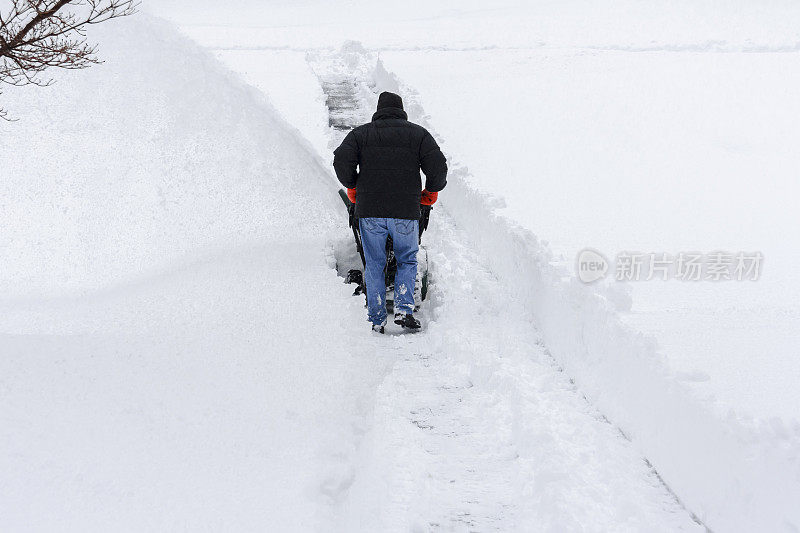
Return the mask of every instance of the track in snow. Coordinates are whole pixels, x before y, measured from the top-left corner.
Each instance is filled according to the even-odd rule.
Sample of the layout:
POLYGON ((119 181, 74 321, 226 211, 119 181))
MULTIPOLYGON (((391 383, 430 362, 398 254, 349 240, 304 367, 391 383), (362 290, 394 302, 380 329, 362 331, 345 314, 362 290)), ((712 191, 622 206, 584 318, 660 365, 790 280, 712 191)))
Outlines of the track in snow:
POLYGON ((356 84, 346 80, 335 80, 329 82, 323 81, 321 82, 323 90, 326 95, 326 105, 329 110, 329 126, 337 130, 341 130, 347 132, 357 125, 351 122, 357 110, 356 93, 356 84))
MULTIPOLYGON (((569 379, 554 365, 528 316, 516 314, 515 294, 481 264, 480 255, 464 244, 470 241, 447 212, 447 188, 432 215, 431 228, 424 237, 430 251, 432 287, 420 314, 426 329, 419 335, 376 339, 376 357, 392 359, 392 367, 378 388, 370 430, 359 446, 354 481, 343 486, 338 511, 343 530, 421 531, 604 530, 702 530, 631 444, 585 401, 569 379)), ((380 90, 397 90, 375 56, 350 43, 339 53, 310 52, 307 58, 327 97, 331 142, 334 147, 351 127, 369 120, 380 90)), ((402 92, 412 119, 423 110, 406 91, 402 92)), ((367 335, 366 321, 351 326, 367 335)))

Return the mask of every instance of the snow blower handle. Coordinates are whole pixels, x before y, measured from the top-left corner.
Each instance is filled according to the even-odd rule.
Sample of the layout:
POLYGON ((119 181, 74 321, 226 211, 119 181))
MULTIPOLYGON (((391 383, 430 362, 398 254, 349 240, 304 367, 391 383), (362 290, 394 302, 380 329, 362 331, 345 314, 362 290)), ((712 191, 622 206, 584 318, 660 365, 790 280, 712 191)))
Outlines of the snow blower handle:
POLYGON ((338 193, 343 202, 344 202, 345 206, 349 207, 352 203, 351 201, 350 203, 349 197, 345 189, 344 189, 339 188, 338 193))
POLYGON ((338 191, 340 197, 348 210, 349 219, 349 223, 350 227, 354 227, 355 219, 355 189, 340 189, 338 191), (354 192, 352 194, 353 198, 351 201, 350 194, 351 190, 354 192))

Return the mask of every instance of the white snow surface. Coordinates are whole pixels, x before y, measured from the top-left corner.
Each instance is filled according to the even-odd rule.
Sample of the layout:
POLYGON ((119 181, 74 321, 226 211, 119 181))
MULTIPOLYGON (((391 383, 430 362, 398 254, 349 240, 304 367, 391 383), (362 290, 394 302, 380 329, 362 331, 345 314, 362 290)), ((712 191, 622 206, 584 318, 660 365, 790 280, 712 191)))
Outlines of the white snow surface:
MULTIPOLYGON (((800 286, 794 274, 800 241, 792 201, 800 192, 792 170, 797 167, 796 76, 799 9, 793 4, 615 3, 612 7, 586 2, 429 3, 396 12, 357 2, 322 5, 311 2, 300 7, 269 4, 270 20, 241 25, 235 12, 212 17, 183 18, 185 31, 226 58, 247 52, 272 65, 272 49, 310 50, 311 56, 353 37, 380 54, 386 69, 398 73, 406 103, 419 104, 412 116, 436 131, 450 159, 464 168, 458 176, 490 202, 491 212, 535 232, 555 254, 544 253, 559 279, 569 277, 577 251, 588 245, 612 255, 619 251, 760 250, 767 258, 762 278, 756 283, 643 283, 597 289, 610 305, 573 316, 586 304, 567 297, 566 316, 553 321, 548 346, 567 341, 573 345, 556 356, 573 377, 588 370, 578 382, 599 406, 641 445, 670 483, 711 526, 748 530, 771 522, 777 529, 798 527, 791 501, 797 499, 800 447, 797 394, 800 286), (639 392, 631 390, 630 381, 645 383, 639 392), (668 422, 653 414, 668 411, 668 422), (607 328, 608 321, 628 326, 607 328)), ((560 292, 542 307, 541 329, 563 297, 560 292)), ((530 250, 518 256, 513 268, 543 254, 530 250)), ((460 224, 469 226, 478 207, 471 204, 460 224)), ((509 256, 504 246, 495 246, 497 263, 509 256)), ((452 208, 452 186, 441 202, 452 208)), ((484 250, 498 237, 487 231, 484 250)), ((548 300, 541 291, 530 298, 548 300)))
POLYGON ((91 33, 102 42, 107 63, 83 75, 62 76, 56 91, 16 92, 8 99, 22 121, 2 126, 36 138, 35 144, 4 135, 4 160, 14 155, 15 173, 4 168, 4 198, 25 199, 34 226, 7 216, 3 221, 13 245, 4 249, 3 285, 15 289, 1 302, 0 353, 0 529, 7 531, 159 531, 212 529, 230 531, 557 530, 568 528, 674 530, 699 528, 635 447, 596 411, 552 361, 527 316, 507 312, 517 296, 483 264, 444 210, 428 240, 435 251, 436 285, 422 314, 427 329, 418 335, 375 336, 368 331, 362 304, 334 272, 332 243, 348 233, 332 176, 299 133, 282 121, 264 97, 220 68, 214 59, 161 24, 141 15, 91 33), (57 153, 70 163, 34 166, 41 153, 57 153), (47 233, 43 227, 60 227, 74 242, 47 233), (16 180, 25 162, 37 169, 16 180), (78 150, 60 148, 67 137, 78 150), (86 108, 98 112, 83 120, 86 108), (171 249, 178 236, 184 247, 171 249))
MULTIPOLYGON (((621 50, 793 51, 799 41, 791 5, 760 9, 743 4, 725 14, 694 3, 649 9, 652 4, 620 4, 622 15, 576 3, 441 3, 425 11, 415 2, 388 28, 386 9, 351 1, 344 10, 321 2, 240 2, 240 9, 171 0, 150 7, 176 19, 242 79, 163 23, 142 15, 95 29, 106 64, 62 75, 51 89, 6 91, 2 103, 22 120, 0 126, 0 263, 0 530, 551 531, 798 530, 800 430, 790 407, 769 417, 777 392, 753 419, 696 389, 704 371, 681 373, 671 353, 634 329, 648 330, 648 319, 619 315, 616 288, 583 286, 539 238, 508 190, 523 174, 496 181, 487 157, 470 145, 466 107, 476 100, 489 129, 508 124, 483 95, 486 67, 508 90, 529 88, 524 72, 543 71, 567 87, 571 76, 556 73, 580 62, 590 77, 619 67, 621 50), (411 118, 432 129, 450 158, 452 173, 426 237, 434 285, 421 313, 423 333, 380 337, 369 332, 362 303, 335 274, 333 247, 349 234, 328 163, 341 134, 328 128, 322 83, 329 75, 355 82, 361 91, 354 119, 366 120, 380 89, 401 91, 411 118), (499 47, 587 47, 579 53, 554 50, 541 55, 499 47), (632 19, 657 19, 673 23, 625 24, 632 19), (700 15, 676 23, 681 8, 700 15)), ((551 219, 544 232, 558 254, 569 255, 577 239, 551 219)), ((785 335, 767 346, 796 351, 795 337, 785 335)), ((683 61, 657 56, 680 72, 683 61)), ((769 60, 782 69, 792 54, 769 60)), ((643 146, 652 169, 661 161, 643 146)), ((773 205, 779 221, 787 206, 773 205)), ((573 161, 577 184, 581 161, 573 161)))

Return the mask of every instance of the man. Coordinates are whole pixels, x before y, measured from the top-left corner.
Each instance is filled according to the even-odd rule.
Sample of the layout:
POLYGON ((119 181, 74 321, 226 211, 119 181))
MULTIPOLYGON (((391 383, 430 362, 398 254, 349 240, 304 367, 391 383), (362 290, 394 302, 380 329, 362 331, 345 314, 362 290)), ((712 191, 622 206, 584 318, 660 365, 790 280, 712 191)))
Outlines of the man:
POLYGON ((339 180, 348 190, 348 195, 355 204, 355 213, 358 218, 365 258, 365 279, 368 314, 373 330, 383 334, 387 316, 385 301, 385 273, 387 235, 392 236, 397 268, 395 280, 395 323, 409 329, 418 329, 421 323, 413 316, 419 232, 420 203, 433 204, 446 184, 447 167, 445 158, 436 142, 426 129, 408 121, 401 97, 391 92, 384 92, 379 95, 377 109, 370 122, 352 130, 334 152, 334 168, 339 180), (422 190, 420 168, 426 176, 425 190, 422 190))

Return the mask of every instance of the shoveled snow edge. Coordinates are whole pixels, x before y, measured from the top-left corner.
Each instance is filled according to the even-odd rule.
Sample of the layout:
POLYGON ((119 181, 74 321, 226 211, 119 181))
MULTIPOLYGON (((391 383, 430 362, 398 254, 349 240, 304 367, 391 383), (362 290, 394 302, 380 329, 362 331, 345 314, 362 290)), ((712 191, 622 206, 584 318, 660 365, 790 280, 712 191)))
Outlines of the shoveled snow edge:
MULTIPOLYGON (((530 231, 496 213, 493 200, 472 187, 468 169, 452 161, 447 193, 441 204, 471 238, 473 246, 493 272, 519 291, 518 299, 536 319, 535 325, 555 360, 571 376, 590 401, 638 447, 684 504, 709 528, 724 530, 750 530, 767 527, 771 530, 795 530, 800 527, 800 512, 793 503, 800 500, 800 484, 797 480, 800 469, 800 431, 785 429, 780 421, 756 423, 732 413, 721 419, 712 406, 697 399, 668 369, 654 339, 625 326, 601 286, 586 286, 553 260, 549 248, 530 231)), ((376 83, 387 90, 400 90, 405 97, 410 118, 432 130, 414 89, 404 86, 379 60, 374 75, 376 83)))

